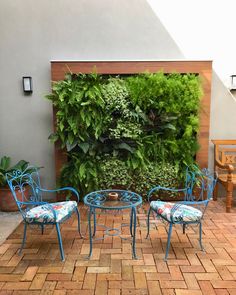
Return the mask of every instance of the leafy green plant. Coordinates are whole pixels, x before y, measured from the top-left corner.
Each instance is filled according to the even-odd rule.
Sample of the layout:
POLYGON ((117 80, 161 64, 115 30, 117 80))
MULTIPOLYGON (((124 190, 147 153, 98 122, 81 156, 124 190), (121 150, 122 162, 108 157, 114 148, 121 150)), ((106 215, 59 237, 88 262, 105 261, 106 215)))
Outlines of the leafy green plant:
POLYGON ((96 158, 86 155, 79 153, 73 153, 75 152, 69 154, 69 158, 67 163, 64 166, 61 172, 60 178, 59 182, 60 186, 71 186, 79 188, 80 193, 84 194, 89 191, 93 190, 97 187, 98 177, 98 162, 99 158, 97 156, 96 158))
POLYGON ((125 81, 118 77, 116 78, 108 78, 107 83, 102 85, 102 93, 105 103, 105 108, 108 113, 113 116, 118 117, 122 117, 126 119, 132 118, 132 112, 130 109, 130 104, 128 91, 126 87, 125 81))
MULTIPOLYGON (((146 199, 148 191, 152 188, 156 186, 160 186, 170 188, 178 188, 181 184, 181 180, 179 176, 179 169, 175 166, 169 163, 152 163, 143 169, 136 172, 134 175, 132 182, 132 188, 138 193, 143 196, 143 199, 146 199)), ((172 192, 171 193, 167 193, 163 192, 157 193, 157 197, 160 198, 164 197, 171 198, 176 197, 176 193, 172 192)))
POLYGON ((21 172, 26 171, 30 173, 32 171, 30 167, 27 171, 27 169, 29 162, 22 160, 18 161, 15 165, 11 166, 11 158, 7 156, 3 156, 0 161, 0 187, 4 187, 7 185, 6 174, 7 173, 11 173, 16 170, 23 171, 21 172))
POLYGON ((102 189, 121 188, 119 189, 124 188, 128 189, 131 185, 131 178, 128 167, 126 166, 124 162, 114 157, 109 157, 109 156, 102 159, 99 169, 98 187, 102 189))
MULTIPOLYGON (((49 136, 52 141, 59 141, 62 148, 66 147, 68 154, 68 162, 62 170, 60 180, 63 185, 73 185, 84 193, 116 182, 107 171, 113 171, 112 165, 114 165, 114 175, 119 176, 119 169, 121 169, 128 180, 126 187, 129 187, 129 175, 137 174, 133 183, 133 188, 141 186, 146 174, 153 173, 154 181, 149 185, 158 185, 157 181, 166 184, 161 176, 157 179, 160 164, 162 168, 171 165, 178 170, 177 180, 181 182, 187 166, 193 165, 195 161, 195 156, 198 149, 197 135, 199 128, 199 115, 200 99, 202 95, 201 83, 200 78, 192 74, 184 74, 174 73, 166 75, 161 72, 124 76, 116 76, 100 75, 95 73, 87 74, 67 74, 65 80, 53 83, 53 93, 46 97, 52 101, 56 111, 56 132, 49 136), (150 165, 155 166, 152 170, 150 165)), ((169 167, 166 173, 175 178, 175 174, 169 167)))
POLYGON ((138 139, 142 133, 141 125, 137 123, 133 123, 128 121, 123 121, 120 119, 119 119, 115 128, 109 128, 110 133, 110 137, 113 138, 117 139, 124 138, 138 139))
POLYGON ((77 75, 67 74, 66 79, 57 83, 53 83, 53 93, 47 96, 48 99, 52 101, 57 110, 56 115, 57 132, 50 135, 50 139, 55 142, 55 141, 60 140, 63 147, 67 147, 67 151, 73 149, 77 144, 88 140, 92 137, 98 139, 102 132, 106 123, 109 118, 103 111, 105 104, 102 96, 101 87, 103 80, 101 76, 94 73, 86 75, 82 74, 77 75))

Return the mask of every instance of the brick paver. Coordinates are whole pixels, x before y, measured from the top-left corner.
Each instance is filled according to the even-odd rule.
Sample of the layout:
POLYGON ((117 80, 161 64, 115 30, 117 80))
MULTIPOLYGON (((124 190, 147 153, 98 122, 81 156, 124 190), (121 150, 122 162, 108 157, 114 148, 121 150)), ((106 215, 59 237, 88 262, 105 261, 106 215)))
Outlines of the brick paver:
MULTIPOLYGON (((81 204, 80 209, 82 220, 82 230, 85 235, 85 239, 81 240, 77 230, 77 224, 75 215, 62 226, 62 235, 66 261, 61 263, 55 228, 47 227, 43 236, 40 229, 32 229, 28 232, 26 245, 21 256, 17 254, 21 241, 23 230, 22 223, 0 247, 0 294, 25 295, 30 294, 67 295, 71 294, 92 295, 150 294, 161 294, 165 295, 184 294, 196 295, 204 294, 208 295, 221 294, 236 294, 236 208, 229 214, 225 214, 225 206, 222 201, 209 203, 203 224, 203 243, 205 247, 205 252, 200 251, 198 243, 198 228, 194 226, 187 229, 184 235, 180 226, 174 226, 168 262, 163 261, 167 238, 166 225, 151 218, 151 226, 150 239, 145 239, 146 233, 146 219, 147 205, 139 209, 136 244, 138 260, 132 260, 130 241, 116 237, 109 237, 104 240, 98 240, 94 242, 93 254, 90 260, 85 259, 90 250, 87 229, 87 208, 81 204)), ((98 215, 98 223, 110 226, 118 226, 122 223, 129 223, 129 213, 125 211, 120 214, 98 215)), ((98 226, 97 237, 103 237, 103 229, 98 226)), ((123 227, 123 233, 126 238, 129 232, 129 227, 123 227)))

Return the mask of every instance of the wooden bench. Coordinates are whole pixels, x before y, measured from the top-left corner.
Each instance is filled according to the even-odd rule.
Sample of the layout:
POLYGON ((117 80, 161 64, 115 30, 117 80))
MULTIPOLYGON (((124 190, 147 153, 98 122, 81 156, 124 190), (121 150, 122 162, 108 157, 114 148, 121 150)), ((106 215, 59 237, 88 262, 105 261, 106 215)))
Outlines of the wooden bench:
POLYGON ((214 168, 218 175, 218 182, 215 189, 213 197, 214 200, 217 200, 218 190, 218 183, 221 183, 225 188, 227 193, 226 196, 226 212, 230 212, 232 206, 233 194, 233 190, 236 185, 236 140, 212 140, 214 147, 214 168))

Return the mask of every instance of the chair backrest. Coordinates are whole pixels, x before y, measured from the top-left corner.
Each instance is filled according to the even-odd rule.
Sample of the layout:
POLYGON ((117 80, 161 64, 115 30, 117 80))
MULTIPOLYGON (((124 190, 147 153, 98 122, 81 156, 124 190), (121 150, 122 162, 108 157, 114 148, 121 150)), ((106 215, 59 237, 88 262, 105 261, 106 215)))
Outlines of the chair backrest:
POLYGON ((185 199, 186 202, 191 202, 204 203, 206 206, 210 199, 211 200, 213 196, 213 192, 217 181, 217 177, 216 173, 210 173, 208 169, 204 168, 205 169, 200 170, 195 167, 196 168, 192 171, 187 170, 187 176, 186 185, 188 193, 186 194, 185 199))
POLYGON ((38 172, 38 168, 30 166, 28 166, 24 171, 16 170, 6 174, 7 182, 11 190, 13 196, 19 209, 23 216, 25 215, 25 211, 31 207, 42 201, 42 195, 39 189, 40 187, 40 180, 38 172))
MULTIPOLYGON (((212 141, 214 145, 214 153, 215 161, 218 160, 222 165, 228 164, 233 165, 236 169, 236 140, 212 140, 212 141)), ((215 165, 215 170, 220 172, 220 174, 221 174, 225 173, 215 165)), ((227 173, 227 171, 224 172, 227 173)))
POLYGON ((236 147, 234 148, 220 148, 219 151, 220 155, 220 159, 223 165, 224 164, 230 164, 235 166, 236 164, 236 147))

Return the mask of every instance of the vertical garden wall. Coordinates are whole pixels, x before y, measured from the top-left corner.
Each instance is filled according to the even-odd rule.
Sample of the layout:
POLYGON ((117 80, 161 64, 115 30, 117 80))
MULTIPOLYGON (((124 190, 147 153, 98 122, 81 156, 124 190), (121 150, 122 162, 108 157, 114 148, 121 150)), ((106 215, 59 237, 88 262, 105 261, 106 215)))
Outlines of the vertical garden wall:
POLYGON ((206 81, 200 71, 181 71, 179 74, 175 68, 167 70, 163 68, 158 72, 157 64, 150 69, 150 65, 142 70, 134 63, 116 62, 114 66, 106 69, 106 63, 90 63, 85 72, 82 66, 86 64, 63 64, 64 70, 72 72, 68 74, 57 71, 62 64, 52 64, 52 74, 57 76, 58 81, 53 83, 53 93, 47 97, 54 103, 54 113, 55 131, 49 138, 56 143, 56 160, 58 176, 62 184, 75 186, 83 193, 99 188, 119 187, 132 189, 144 195, 151 186, 158 184, 169 186, 175 186, 182 182, 185 168, 194 164, 201 147, 199 137, 202 127, 202 115, 207 111, 202 109, 206 102, 206 81), (129 72, 124 71, 125 65, 129 68, 129 72))

